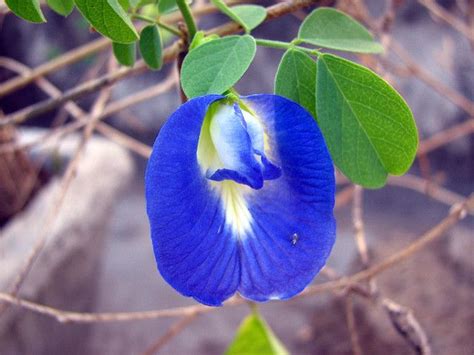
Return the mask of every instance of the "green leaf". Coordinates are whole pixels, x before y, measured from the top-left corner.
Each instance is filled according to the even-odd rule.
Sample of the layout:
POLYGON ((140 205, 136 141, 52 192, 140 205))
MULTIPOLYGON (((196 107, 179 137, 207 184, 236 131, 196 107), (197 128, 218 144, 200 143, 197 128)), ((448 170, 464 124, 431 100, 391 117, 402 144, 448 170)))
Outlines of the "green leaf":
POLYGON ((144 28, 141 33, 139 43, 140 51, 145 62, 151 69, 157 70, 161 68, 163 61, 162 55, 163 47, 160 32, 156 25, 151 25, 144 28))
POLYGON ((128 0, 132 8, 140 8, 147 5, 158 5, 159 0, 128 0))
POLYGON ((74 0, 77 7, 82 14, 95 29, 103 35, 118 43, 130 43, 135 41, 138 39, 138 35, 131 21, 117 0, 74 0))
POLYGON ((50 8, 54 11, 63 16, 67 16, 72 12, 74 7, 74 3, 73 0, 47 0, 47 3, 50 8))
POLYGON ((383 51, 383 47, 373 39, 373 37, 364 26, 349 16, 337 10, 330 8, 321 7, 313 11, 303 22, 299 30, 298 36, 300 40, 314 45, 338 50, 363 53, 379 53, 383 51))
POLYGON ((241 324, 233 341, 224 355, 289 355, 288 351, 275 335, 263 319, 256 314, 251 314, 245 318, 241 324))
POLYGON ((203 44, 214 40, 219 38, 220 37, 216 34, 206 35, 204 31, 197 31, 189 47, 189 50, 192 50, 203 44))
POLYGON ((234 13, 230 7, 225 4, 223 0, 211 0, 212 3, 223 13, 235 22, 239 23, 244 29, 247 34, 250 30, 247 27, 245 23, 241 20, 241 18, 234 13))
POLYGON ((229 36, 221 38, 205 43, 190 51, 183 62, 181 73, 181 81, 183 89, 188 98, 209 94, 221 94, 230 88, 241 78, 248 68, 254 58, 256 50, 256 44, 254 38, 248 35, 242 36, 229 36))
POLYGON ((265 8, 255 5, 243 5, 230 8, 223 0, 211 0, 212 3, 222 12, 235 22, 241 25, 244 29, 246 33, 249 33, 252 29, 256 27, 265 19, 267 14, 265 8))
POLYGON ((317 67, 317 98, 316 102, 318 121, 336 166, 353 182, 369 188, 376 188, 384 185, 388 174, 401 175, 409 169, 415 157, 418 144, 418 134, 412 113, 403 98, 385 81, 369 69, 347 60, 330 54, 319 55, 317 67))
POLYGON ((124 11, 128 11, 129 7, 130 9, 131 4, 129 0, 118 0, 118 2, 123 9, 124 11))
POLYGON ((135 64, 136 56, 136 44, 135 42, 127 44, 113 42, 113 52, 116 58, 119 63, 125 66, 131 67, 135 64))
MULTIPOLYGON (((158 9, 160 14, 164 14, 172 12, 178 10, 178 7, 176 3, 176 0, 159 0, 158 5, 158 9)), ((191 3, 191 0, 190 0, 186 2, 189 4, 191 3)))
POLYGON ((158 0, 131 0, 129 1, 132 8, 139 8, 148 5, 156 5, 158 4, 158 0))
POLYGON ((256 5, 239 5, 230 8, 237 17, 240 18, 240 23, 246 24, 244 25, 249 31, 255 28, 259 25, 266 19, 267 13, 264 7, 256 5))
POLYGON ((283 56, 279 65, 275 80, 275 94, 286 97, 298 103, 305 108, 316 118, 316 101, 315 97, 316 93, 316 76, 317 66, 315 61, 307 54, 297 49, 289 49, 283 56))
POLYGON ((40 8, 39 0, 5 0, 6 4, 13 13, 19 17, 27 21, 35 23, 40 23, 47 22, 40 8))

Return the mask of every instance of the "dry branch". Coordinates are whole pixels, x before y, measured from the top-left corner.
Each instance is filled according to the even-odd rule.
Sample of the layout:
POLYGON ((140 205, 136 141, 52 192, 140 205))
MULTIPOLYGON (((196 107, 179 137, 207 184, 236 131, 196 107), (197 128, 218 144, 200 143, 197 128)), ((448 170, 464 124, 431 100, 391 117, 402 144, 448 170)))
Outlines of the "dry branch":
MULTIPOLYGON (((445 232, 465 217, 468 211, 474 210, 474 193, 462 203, 453 206, 450 213, 438 224, 407 247, 395 253, 383 261, 367 269, 348 277, 343 277, 337 280, 307 287, 300 295, 294 298, 295 301, 300 298, 351 287, 359 282, 367 280, 399 264, 426 247, 436 240, 443 236, 445 232)), ((7 293, 0 292, 0 300, 13 305, 53 318, 60 322, 96 323, 129 321, 153 319, 157 318, 187 316, 185 315, 207 313, 220 308, 197 305, 160 310, 137 312, 105 313, 82 313, 65 311, 19 298, 7 293)), ((244 304, 245 300, 236 296, 226 302, 224 306, 234 306, 244 304)))
POLYGON ((451 142, 455 140, 469 135, 474 133, 474 117, 470 117, 469 119, 433 135, 427 139, 426 139, 421 142, 416 155, 422 155, 426 154, 446 145, 451 142))
POLYGON ((346 319, 350 336, 352 351, 353 355, 363 355, 361 348, 357 328, 354 312, 354 306, 352 297, 351 293, 348 293, 345 298, 345 309, 346 319))
POLYGON ((192 322, 198 317, 198 313, 192 313, 185 316, 170 327, 166 333, 162 336, 145 351, 142 355, 152 355, 158 353, 165 345, 182 331, 192 322))
MULTIPOLYGON (((171 73, 168 78, 156 85, 116 101, 106 106, 103 112, 99 115, 98 120, 102 120, 130 106, 135 105, 164 93, 177 83, 175 76, 171 73)), ((19 144, 0 145, 0 153, 20 150, 30 148, 36 144, 43 143, 47 140, 53 138, 57 138, 81 128, 87 124, 86 113, 78 105, 71 101, 65 104, 65 110, 80 122, 69 124, 67 127, 57 128, 47 133, 36 141, 21 145, 19 144)), ((151 152, 151 148, 139 141, 100 121, 97 125, 97 130, 105 136, 114 141, 124 146, 147 159, 151 152)), ((11 59, 0 57, 0 65, 17 72, 24 74, 30 73, 31 69, 24 65, 11 59)), ((46 93, 52 97, 57 97, 61 95, 61 91, 50 82, 44 78, 41 77, 36 80, 37 85, 46 93)))
POLYGON ((387 298, 382 299, 382 305, 387 312, 392 323, 398 332, 408 341, 418 354, 423 355, 431 355, 432 352, 425 332, 416 318, 412 310, 406 307, 402 306, 387 298))
POLYGON ((419 3, 426 7, 435 18, 443 21, 448 24, 459 32, 469 40, 474 45, 474 30, 457 18, 440 6, 433 0, 418 0, 419 3))
POLYGON ((355 186, 354 190, 353 207, 352 211, 354 232, 355 239, 357 247, 362 263, 365 268, 369 266, 369 260, 368 249, 366 240, 365 235, 364 224, 362 214, 363 194, 363 190, 361 186, 355 186))

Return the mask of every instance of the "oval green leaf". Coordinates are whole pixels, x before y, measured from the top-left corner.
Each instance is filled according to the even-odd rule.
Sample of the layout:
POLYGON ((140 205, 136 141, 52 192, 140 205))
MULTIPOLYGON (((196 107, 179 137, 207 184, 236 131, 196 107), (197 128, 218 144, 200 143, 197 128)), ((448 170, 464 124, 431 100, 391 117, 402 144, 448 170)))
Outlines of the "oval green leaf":
POLYGON ((256 5, 237 5, 239 6, 234 6, 230 8, 233 13, 240 19, 240 23, 245 24, 244 28, 247 28, 249 31, 255 28, 262 23, 265 19, 267 15, 266 9, 264 7, 256 5))
POLYGON ((14 14, 23 19, 30 22, 36 23, 40 23, 47 22, 40 8, 39 0, 5 0, 5 2, 8 7, 14 14))
POLYGON ((140 34, 140 38, 139 45, 141 54, 147 66, 154 70, 157 70, 161 68, 163 61, 162 57, 163 47, 160 32, 156 25, 151 25, 144 28, 140 34))
POLYGON ((298 103, 305 108, 316 118, 316 101, 315 97, 316 93, 316 78, 317 66, 315 61, 307 54, 297 49, 289 49, 283 56, 279 65, 275 80, 275 94, 286 97, 298 103))
POLYGON ((247 28, 245 23, 239 18, 223 0, 211 0, 212 4, 217 7, 220 11, 226 15, 235 22, 239 23, 244 29, 247 34, 250 30, 247 28))
POLYGON ((129 43, 134 42, 138 39, 138 35, 131 21, 117 0, 75 0, 75 4, 81 13, 94 28, 103 35, 118 43, 129 43))
POLYGON ((131 67, 135 64, 136 56, 136 44, 135 42, 127 44, 113 42, 113 51, 114 55, 119 63, 125 66, 131 67))
POLYGON ((365 27, 355 20, 342 12, 331 8, 322 7, 313 11, 303 22, 299 30, 298 38, 304 42, 319 46, 338 50, 362 53, 378 53, 383 52, 383 47, 375 41, 373 37, 365 27))
POLYGON ((318 121, 336 166, 353 182, 369 188, 377 188, 384 185, 388 174, 401 175, 409 169, 415 157, 418 144, 418 133, 412 113, 405 101, 389 84, 369 69, 347 60, 330 54, 324 54, 319 57, 317 64, 317 98, 316 102, 318 121))
POLYGON ((243 75, 250 65, 255 55, 256 49, 256 44, 254 38, 248 35, 242 36, 228 36, 205 43, 190 51, 183 62, 181 73, 181 83, 184 91, 188 98, 209 94, 221 94, 233 86, 243 75))
POLYGON ((73 11, 74 5, 74 1, 72 0, 47 0, 47 3, 50 8, 57 13, 61 15, 66 17, 67 16, 73 11))
POLYGON ((253 314, 246 317, 242 322, 233 341, 224 355, 258 355, 262 354, 269 355, 288 355, 289 352, 274 334, 270 328, 263 319, 256 314, 253 314))
POLYGON ((118 0, 119 5, 123 8, 124 11, 128 11, 129 7, 130 9, 131 4, 129 0, 118 0))
MULTIPOLYGON (((176 0, 160 0, 158 3, 158 9, 160 14, 166 14, 178 10, 178 6, 177 5, 176 0)), ((187 3, 190 4, 192 0, 186 0, 187 3)))
POLYGON ((212 3, 222 12, 235 22, 241 25, 244 29, 246 33, 249 33, 252 29, 256 27, 265 19, 267 14, 265 8, 255 5, 243 5, 230 8, 223 0, 211 0, 212 3))

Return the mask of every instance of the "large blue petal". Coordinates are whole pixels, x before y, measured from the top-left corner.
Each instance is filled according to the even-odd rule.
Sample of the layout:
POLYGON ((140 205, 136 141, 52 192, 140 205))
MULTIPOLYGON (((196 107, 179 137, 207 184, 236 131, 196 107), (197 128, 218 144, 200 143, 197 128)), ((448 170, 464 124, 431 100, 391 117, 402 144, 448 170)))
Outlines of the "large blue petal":
POLYGON ((281 177, 275 180, 266 181, 263 188, 247 196, 246 200, 252 219, 251 229, 241 241, 241 276, 239 288, 241 295, 252 300, 263 301, 271 299, 285 299, 293 296, 305 288, 324 265, 333 245, 335 236, 335 223, 333 212, 335 187, 333 165, 320 130, 311 115, 300 106, 290 100, 274 95, 254 95, 243 98, 244 103, 253 110, 262 123, 269 142, 268 155, 281 169, 281 177))
POLYGON ((166 281, 185 296, 191 296, 200 302, 210 305, 219 305, 226 299, 236 292, 240 277, 240 268, 237 243, 230 228, 224 225, 225 212, 219 195, 211 185, 199 166, 196 153, 201 127, 209 105, 222 97, 214 95, 194 99, 183 105, 171 116, 161 130, 153 148, 146 172, 146 189, 147 211, 150 222, 153 246, 159 270, 166 281))
MULTIPOLYGON (((146 174, 147 211, 149 215, 154 249, 159 269, 165 279, 181 293, 209 305, 219 305, 238 290, 246 298, 259 301, 288 298, 299 292, 309 283, 324 264, 334 241, 335 224, 332 212, 334 201, 334 175, 332 163, 317 125, 309 114, 295 103, 275 95, 257 95, 244 98, 245 103, 253 110, 266 135, 264 151, 259 153, 268 175, 272 166, 278 169, 277 179, 266 181, 262 189, 256 190, 229 180, 219 182, 208 180, 198 161, 197 150, 201 128, 209 105, 222 97, 213 95, 194 99, 183 105, 172 115, 162 129, 155 143, 146 174), (277 168, 270 161, 282 168, 277 168)), ((262 148, 261 143, 255 142, 255 148, 262 148)), ((256 137, 253 130, 249 136, 256 137)))

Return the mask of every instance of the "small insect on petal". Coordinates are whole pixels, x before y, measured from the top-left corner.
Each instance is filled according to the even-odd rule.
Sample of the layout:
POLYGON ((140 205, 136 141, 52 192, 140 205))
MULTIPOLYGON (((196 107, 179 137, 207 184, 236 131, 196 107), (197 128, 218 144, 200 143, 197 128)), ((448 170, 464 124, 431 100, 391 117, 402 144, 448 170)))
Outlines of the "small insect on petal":
POLYGON ((294 233, 291 238, 291 243, 294 247, 296 245, 299 239, 299 235, 296 233, 294 233))
POLYGON ((324 265, 333 245, 335 236, 335 221, 333 215, 335 185, 333 165, 318 127, 311 115, 296 103, 277 95, 254 95, 233 100, 215 94, 191 99, 177 109, 163 126, 153 148, 146 172, 146 196, 153 246, 159 270, 166 281, 182 294, 208 305, 217 306, 237 292, 247 299, 261 301, 290 298, 303 290, 324 265))

